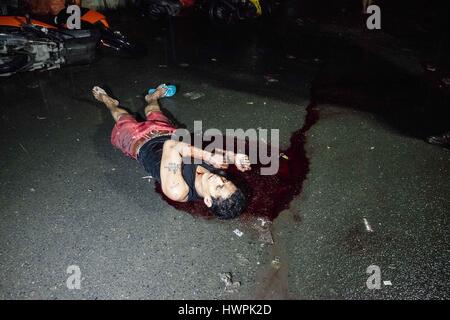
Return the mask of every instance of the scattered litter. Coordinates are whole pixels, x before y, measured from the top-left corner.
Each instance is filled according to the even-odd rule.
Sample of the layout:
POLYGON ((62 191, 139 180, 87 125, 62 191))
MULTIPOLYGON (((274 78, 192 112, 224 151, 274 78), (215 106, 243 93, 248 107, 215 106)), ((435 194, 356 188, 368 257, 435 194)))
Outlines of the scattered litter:
POLYGON ((304 24, 303 20, 301 18, 297 18, 296 21, 296 22, 298 26, 303 26, 304 24))
POLYGON ((205 96, 205 94, 201 92, 197 92, 193 91, 194 92, 188 92, 184 94, 183 95, 183 96, 191 99, 192 100, 196 100, 200 98, 205 96))
POLYGON ((241 284, 239 281, 233 282, 231 273, 220 273, 219 276, 220 276, 220 280, 224 282, 225 284, 225 286, 224 291, 230 293, 237 292, 241 284))
POLYGON ((264 102, 263 101, 263 105, 266 105, 268 103, 264 102))
POLYGON ((242 237, 243 233, 243 232, 238 229, 236 229, 233 231, 238 237, 242 237))
POLYGON ((275 257, 275 259, 271 261, 271 266, 276 269, 279 269, 281 265, 281 263, 279 259, 279 257, 275 257))
POLYGON ((287 57, 285 58, 290 59, 296 59, 296 56, 294 56, 289 54, 285 56, 287 57))
POLYGON ((450 78, 443 78, 442 81, 444 84, 449 85, 450 85, 450 78))
POLYGON ((388 280, 387 281, 383 281, 383 284, 386 286, 392 286, 392 282, 388 280))
POLYGON ((81 140, 78 138, 75 140, 78 142, 81 140))
POLYGON ((427 63, 426 68, 427 70, 432 72, 436 71, 436 67, 432 65, 428 64, 427 63))
POLYGON ((116 169, 117 168, 112 168, 111 171, 115 171, 116 169))
POLYGON ((373 232, 373 230, 370 225, 367 219, 365 218, 363 219, 365 226, 366 230, 369 232, 373 232))
POLYGON ((189 64, 187 63, 180 63, 179 66, 182 67, 189 67, 189 64))
POLYGON ((370 146, 370 150, 374 150, 375 148, 373 145, 371 148, 370 146))
POLYGON ((280 153, 280 157, 281 157, 286 160, 289 160, 289 157, 283 153, 280 153))
POLYGON ((272 83, 279 82, 279 80, 275 78, 270 75, 266 75, 265 77, 264 75, 264 79, 269 83, 272 83))
POLYGON ((253 105, 255 103, 251 101, 246 103, 249 105, 253 105))
POLYGON ((161 64, 157 66, 160 68, 165 68, 168 66, 164 64, 161 64))
POLYGON ((267 225, 265 224, 270 224, 271 222, 264 218, 263 218, 259 217, 261 218, 256 219, 261 222, 261 226, 264 227, 267 225))
POLYGON ((330 149, 332 147, 328 146, 327 145, 327 149, 330 149))
POLYGON ((48 118, 44 117, 36 116, 37 119, 40 120, 44 120, 48 118))
POLYGON ((34 84, 27 85, 27 88, 34 89, 39 88, 39 84, 38 83, 34 83, 34 84))
POLYGON ((215 58, 211 58, 211 61, 216 62, 217 62, 217 59, 215 58))
POLYGON ((33 188, 30 188, 31 193, 32 192, 33 192, 37 191, 33 188))
POLYGON ((316 58, 315 57, 314 62, 319 63, 321 60, 322 59, 316 58))
POLYGON ((152 179, 154 178, 151 176, 145 176, 141 178, 144 179, 148 179, 148 182, 151 182, 151 178, 152 179))
POLYGON ((67 117, 66 120, 72 120, 72 118, 71 117, 67 117))
POLYGON ((88 192, 92 192, 93 190, 89 188, 88 191, 88 192))
POLYGON ((274 243, 272 235, 270 228, 272 223, 268 220, 264 218, 258 218, 256 223, 253 224, 253 227, 258 231, 259 235, 259 241, 260 241, 264 244, 268 244, 272 245, 274 243))

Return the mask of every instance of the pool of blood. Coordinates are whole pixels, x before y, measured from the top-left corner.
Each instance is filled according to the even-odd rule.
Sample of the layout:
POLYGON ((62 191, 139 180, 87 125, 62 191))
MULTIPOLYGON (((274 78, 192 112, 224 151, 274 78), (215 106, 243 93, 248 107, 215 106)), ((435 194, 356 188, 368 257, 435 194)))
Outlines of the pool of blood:
MULTIPOLYGON (((306 134, 311 127, 319 120, 319 112, 313 102, 308 105, 304 126, 293 133, 290 139, 290 146, 285 150, 280 150, 280 154, 283 154, 288 158, 280 157, 279 169, 275 175, 260 175, 260 169, 263 165, 259 163, 252 165, 252 170, 244 172, 238 171, 234 164, 230 166, 226 173, 227 178, 232 181, 243 191, 247 198, 247 208, 242 216, 243 218, 251 216, 263 217, 272 221, 284 210, 288 209, 293 199, 301 193, 304 182, 308 175, 310 162, 305 150, 306 134)), ((202 200, 184 203, 176 202, 169 199, 162 193, 160 185, 156 182, 155 190, 162 195, 163 199, 176 209, 184 211, 194 215, 209 218, 213 217, 205 205, 202 200)), ((246 141, 246 149, 248 152, 248 141, 246 141)))

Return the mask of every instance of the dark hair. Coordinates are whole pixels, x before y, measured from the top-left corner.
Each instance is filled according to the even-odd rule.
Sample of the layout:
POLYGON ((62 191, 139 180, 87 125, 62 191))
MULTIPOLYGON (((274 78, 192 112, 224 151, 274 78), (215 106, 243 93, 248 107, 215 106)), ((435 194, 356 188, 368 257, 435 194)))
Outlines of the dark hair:
POLYGON ((246 199, 244 195, 240 189, 238 189, 232 194, 226 198, 216 198, 212 197, 212 205, 210 209, 214 214, 216 216, 220 219, 230 219, 235 218, 241 214, 244 210, 246 206, 246 199))

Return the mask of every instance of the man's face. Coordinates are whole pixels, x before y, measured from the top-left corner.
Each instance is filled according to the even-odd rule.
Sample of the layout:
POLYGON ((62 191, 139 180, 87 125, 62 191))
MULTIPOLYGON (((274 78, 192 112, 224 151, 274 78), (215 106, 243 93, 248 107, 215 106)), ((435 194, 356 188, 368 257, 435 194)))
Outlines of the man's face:
POLYGON ((216 174, 208 173, 203 176, 203 185, 205 186, 206 192, 205 196, 209 196, 215 198, 219 198, 219 197, 224 199, 230 197, 237 189, 235 185, 232 182, 221 176, 216 174))

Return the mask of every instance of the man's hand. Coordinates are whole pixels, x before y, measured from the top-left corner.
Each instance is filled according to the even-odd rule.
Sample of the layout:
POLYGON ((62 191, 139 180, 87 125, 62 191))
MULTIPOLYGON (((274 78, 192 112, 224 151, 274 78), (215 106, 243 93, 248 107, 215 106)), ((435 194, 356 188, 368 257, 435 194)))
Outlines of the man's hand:
POLYGON ((222 154, 209 154, 211 155, 204 160, 214 167, 218 169, 226 169, 228 168, 228 164, 226 161, 226 160, 222 154))
POLYGON ((250 161, 247 155, 243 154, 235 154, 234 152, 216 148, 214 152, 215 152, 215 155, 221 155, 226 163, 229 164, 235 164, 238 170, 244 172, 250 170, 251 170, 251 166, 250 161))
POLYGON ((235 164, 238 170, 244 172, 250 170, 251 170, 251 164, 249 159, 247 155, 243 154, 235 154, 234 158, 235 164))

